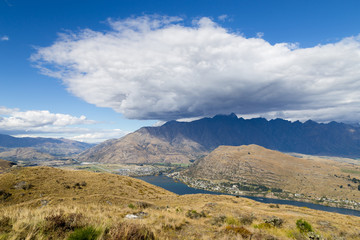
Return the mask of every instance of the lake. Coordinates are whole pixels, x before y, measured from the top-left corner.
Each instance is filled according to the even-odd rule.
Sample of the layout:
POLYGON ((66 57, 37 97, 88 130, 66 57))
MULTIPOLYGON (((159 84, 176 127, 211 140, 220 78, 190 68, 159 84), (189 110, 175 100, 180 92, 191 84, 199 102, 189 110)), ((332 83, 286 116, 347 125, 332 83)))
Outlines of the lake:
MULTIPOLYGON (((162 175, 159 176, 149 176, 137 177, 137 178, 149 183, 163 188, 167 190, 180 195, 189 194, 207 194, 224 195, 224 193, 221 193, 192 188, 183 183, 162 175)), ((306 207, 312 209, 330 212, 334 212, 343 214, 348 215, 360 216, 360 211, 348 209, 332 207, 325 206, 317 204, 288 200, 275 199, 269 198, 260 197, 244 196, 240 196, 247 198, 260 202, 264 203, 279 204, 283 204, 296 206, 301 207, 306 207)))

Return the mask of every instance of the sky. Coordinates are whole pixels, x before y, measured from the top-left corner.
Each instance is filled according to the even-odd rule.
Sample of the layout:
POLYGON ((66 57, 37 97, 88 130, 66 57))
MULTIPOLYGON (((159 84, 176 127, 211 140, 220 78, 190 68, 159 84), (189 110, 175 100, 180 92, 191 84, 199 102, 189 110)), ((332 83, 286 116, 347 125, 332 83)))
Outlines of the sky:
POLYGON ((310 119, 320 122, 336 121, 350 123, 359 123, 360 112, 360 2, 356 0, 337 1, 331 0, 200 0, 162 1, 130 0, 0 0, 0 133, 21 136, 61 137, 88 142, 99 142, 112 138, 118 138, 143 126, 157 125, 168 120, 185 120, 235 112, 240 118, 263 117, 268 119, 279 118, 304 121, 310 119))

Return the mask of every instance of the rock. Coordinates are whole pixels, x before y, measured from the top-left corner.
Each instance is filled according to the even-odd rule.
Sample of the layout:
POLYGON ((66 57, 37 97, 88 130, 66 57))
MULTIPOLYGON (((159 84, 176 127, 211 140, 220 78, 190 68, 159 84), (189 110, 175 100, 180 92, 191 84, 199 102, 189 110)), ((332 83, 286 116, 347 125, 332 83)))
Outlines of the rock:
POLYGON ((19 189, 28 190, 34 186, 30 184, 28 184, 28 183, 24 181, 19 181, 21 182, 16 183, 14 186, 15 189, 19 189))
POLYGON ((50 202, 47 200, 40 200, 41 204, 41 206, 45 206, 50 202))
POLYGON ((128 214, 124 217, 127 219, 142 219, 147 216, 148 216, 148 213, 144 212, 137 212, 139 213, 132 214, 128 214))
POLYGON ((127 219, 139 219, 140 217, 136 215, 132 214, 128 214, 124 217, 127 219))
POLYGON ((309 239, 314 240, 323 240, 322 236, 317 234, 313 232, 309 232, 307 235, 309 239))

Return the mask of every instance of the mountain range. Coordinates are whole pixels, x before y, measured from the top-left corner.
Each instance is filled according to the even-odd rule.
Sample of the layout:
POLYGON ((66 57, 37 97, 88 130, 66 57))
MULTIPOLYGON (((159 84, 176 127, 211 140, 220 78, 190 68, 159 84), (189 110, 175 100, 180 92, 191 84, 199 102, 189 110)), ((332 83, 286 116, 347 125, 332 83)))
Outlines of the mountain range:
POLYGON ((190 122, 170 121, 159 127, 144 127, 119 139, 110 140, 91 148, 80 154, 79 158, 83 161, 88 161, 114 163, 123 162, 129 163, 150 162, 186 162, 200 158, 221 145, 238 146, 243 145, 256 144, 266 148, 283 152, 291 152, 315 155, 350 157, 360 157, 360 126, 334 122, 326 123, 319 123, 309 120, 303 123, 299 121, 293 122, 281 119, 267 120, 263 118, 244 119, 238 117, 233 113, 229 115, 217 115, 211 118, 204 118, 190 122))
POLYGON ((87 143, 75 141, 66 139, 44 138, 22 137, 24 138, 9 136, 11 135, 0 134, 0 157, 5 159, 12 160, 19 159, 23 160, 34 159, 46 159, 50 160, 54 159, 58 156, 68 156, 82 152, 87 149, 95 145, 87 143))

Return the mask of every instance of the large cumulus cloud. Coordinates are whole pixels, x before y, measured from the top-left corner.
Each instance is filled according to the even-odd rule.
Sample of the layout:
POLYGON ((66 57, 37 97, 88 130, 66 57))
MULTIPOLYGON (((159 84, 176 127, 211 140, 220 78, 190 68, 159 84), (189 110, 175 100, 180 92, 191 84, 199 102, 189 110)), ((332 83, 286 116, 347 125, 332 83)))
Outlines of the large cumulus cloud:
POLYGON ((109 19, 110 31, 99 32, 86 29, 76 33, 64 34, 51 46, 40 48, 31 58, 44 73, 62 79, 70 92, 88 102, 100 107, 109 107, 129 118, 140 119, 155 119, 164 120, 195 117, 234 112, 240 115, 280 115, 286 118, 287 114, 324 121, 337 120, 341 111, 341 121, 353 121, 358 119, 359 113, 353 114, 360 106, 360 40, 359 36, 346 38, 338 42, 306 48, 290 43, 271 44, 262 38, 249 38, 224 28, 208 18, 195 19, 192 26, 184 25, 181 19, 174 17, 145 16, 116 21, 109 19), (326 116, 317 113, 325 112, 326 116))

